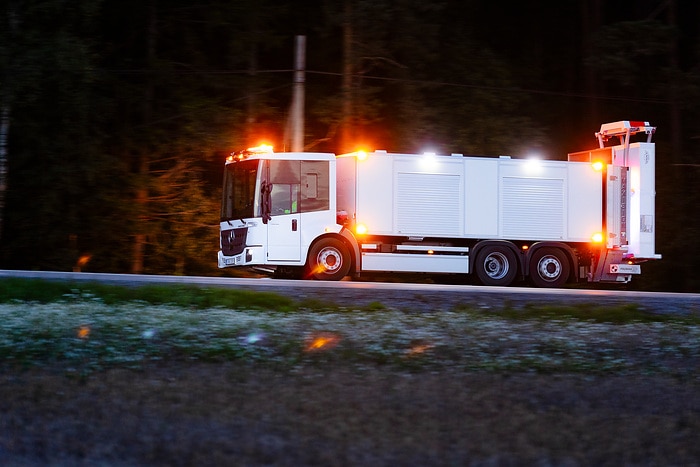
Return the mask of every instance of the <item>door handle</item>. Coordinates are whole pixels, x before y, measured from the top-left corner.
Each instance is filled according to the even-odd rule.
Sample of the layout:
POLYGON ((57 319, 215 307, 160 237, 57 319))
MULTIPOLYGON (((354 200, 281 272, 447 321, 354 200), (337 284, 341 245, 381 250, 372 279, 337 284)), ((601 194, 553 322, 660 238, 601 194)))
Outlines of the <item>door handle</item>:
POLYGON ((298 224, 297 219, 292 219, 292 231, 297 231, 298 227, 298 224))

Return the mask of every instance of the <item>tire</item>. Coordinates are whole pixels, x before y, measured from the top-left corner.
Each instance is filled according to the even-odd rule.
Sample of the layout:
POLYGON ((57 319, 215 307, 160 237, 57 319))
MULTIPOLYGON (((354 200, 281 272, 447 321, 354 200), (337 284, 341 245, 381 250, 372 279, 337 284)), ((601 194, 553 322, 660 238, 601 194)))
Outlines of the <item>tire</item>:
POLYGON ((567 256, 561 249, 555 248, 542 248, 535 251, 532 255, 529 265, 529 278, 532 285, 537 287, 550 288, 563 286, 568 280, 571 268, 569 260, 567 256))
POLYGON ((331 281, 337 281, 348 275, 351 265, 349 250, 342 241, 334 238, 327 238, 321 240, 314 244, 310 250, 307 263, 307 270, 306 277, 318 280, 331 281))
POLYGON ((518 266, 517 257, 514 251, 510 248, 504 245, 486 246, 480 250, 476 257, 474 265, 476 276, 481 284, 491 286, 508 286, 512 284, 516 277, 518 272, 518 266))

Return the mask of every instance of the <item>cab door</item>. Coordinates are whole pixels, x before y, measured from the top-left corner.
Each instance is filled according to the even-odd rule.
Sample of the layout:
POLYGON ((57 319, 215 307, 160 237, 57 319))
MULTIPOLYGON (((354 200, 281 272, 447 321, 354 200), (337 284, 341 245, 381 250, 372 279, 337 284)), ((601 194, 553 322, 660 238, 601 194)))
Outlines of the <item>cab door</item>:
POLYGON ((299 209, 299 202, 301 178, 301 161, 279 160, 269 160, 268 165, 268 180, 263 185, 263 191, 268 191, 262 196, 269 196, 269 219, 267 219, 267 260, 273 262, 282 261, 297 262, 301 260, 301 217, 299 209))

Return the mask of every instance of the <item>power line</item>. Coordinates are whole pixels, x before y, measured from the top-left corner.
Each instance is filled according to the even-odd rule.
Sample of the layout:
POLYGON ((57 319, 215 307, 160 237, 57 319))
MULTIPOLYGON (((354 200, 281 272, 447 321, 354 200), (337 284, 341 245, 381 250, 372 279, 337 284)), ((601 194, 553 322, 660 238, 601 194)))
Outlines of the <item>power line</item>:
MULTIPOLYGON (((353 74, 353 77, 370 80, 429 86, 463 88, 511 93, 520 93, 584 99, 661 104, 667 104, 671 102, 667 99, 644 97, 608 96, 593 94, 525 88, 492 86, 476 84, 459 83, 443 81, 419 80, 403 78, 387 77, 359 74, 353 74)), ((210 71, 175 71, 179 74, 202 74, 223 75, 232 74, 240 75, 244 74, 251 75, 251 70, 214 70, 210 71)), ((306 69, 306 74, 342 77, 344 73, 313 70, 306 69)), ((271 69, 269 70, 255 70, 255 74, 293 73, 294 69, 271 69)))
MULTIPOLYGON (((645 97, 610 96, 575 92, 513 87, 507 87, 440 81, 410 79, 359 74, 354 74, 353 77, 370 80, 427 86, 463 88, 508 93, 522 93, 548 96, 595 100, 647 103, 652 104, 671 104, 668 99, 645 97)), ((247 75, 293 73, 294 69, 244 70, 170 70, 136 69, 94 69, 89 71, 127 75, 156 75, 160 74, 179 75, 247 75)), ((338 77, 342 77, 343 73, 314 70, 305 70, 306 74, 338 77)))
MULTIPOLYGON (((432 86, 458 87, 503 92, 508 92, 537 94, 564 97, 583 98, 588 99, 654 103, 661 104, 667 104, 671 102, 665 99, 651 98, 634 98, 622 96, 604 96, 589 94, 558 91, 552 91, 512 87, 502 87, 460 83, 456 83, 441 81, 417 80, 366 75, 353 75, 365 79, 400 82, 402 83, 432 86)), ((337 76, 342 76, 342 73, 307 70, 307 74, 315 74, 337 76)))

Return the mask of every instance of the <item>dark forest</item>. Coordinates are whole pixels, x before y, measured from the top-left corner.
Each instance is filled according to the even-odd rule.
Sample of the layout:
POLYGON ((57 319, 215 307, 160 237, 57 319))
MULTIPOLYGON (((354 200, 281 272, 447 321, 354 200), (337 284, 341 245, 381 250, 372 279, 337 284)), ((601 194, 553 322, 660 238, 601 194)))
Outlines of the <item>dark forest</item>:
POLYGON ((700 275, 693 265, 700 257, 699 131, 693 125, 700 120, 700 4, 690 0, 594 0, 506 2, 475 0, 311 0, 300 2, 273 0, 235 0, 204 2, 181 0, 4 0, 0 16, 0 268, 128 273, 218 275, 231 273, 216 269, 220 191, 224 158, 231 152, 266 141, 280 151, 289 145, 289 107, 292 99, 295 35, 306 35, 305 104, 305 150, 341 153, 359 147, 416 153, 428 147, 442 153, 523 155, 535 151, 550 159, 566 159, 567 152, 596 147, 594 134, 605 121, 644 120, 657 127, 657 250, 664 259, 647 265, 631 285, 635 289, 700 292, 700 275))

